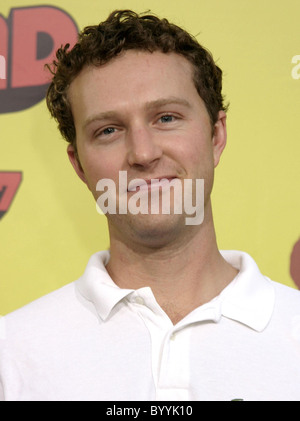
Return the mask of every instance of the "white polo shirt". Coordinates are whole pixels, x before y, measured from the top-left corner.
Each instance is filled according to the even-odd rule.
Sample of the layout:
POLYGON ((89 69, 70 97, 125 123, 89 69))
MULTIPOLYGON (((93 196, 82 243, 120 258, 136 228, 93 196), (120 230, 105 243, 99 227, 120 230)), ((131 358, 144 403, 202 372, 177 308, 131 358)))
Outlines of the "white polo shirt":
POLYGON ((149 287, 136 290, 122 289, 115 285, 105 269, 109 256, 109 251, 102 251, 92 256, 84 274, 79 280, 45 296, 1 319, 0 352, 0 400, 102 400, 130 401, 179 400, 300 400, 300 292, 270 280, 261 274, 252 258, 245 253, 234 251, 222 251, 224 258, 240 271, 236 278, 212 301, 195 309, 175 326, 157 303, 149 287))

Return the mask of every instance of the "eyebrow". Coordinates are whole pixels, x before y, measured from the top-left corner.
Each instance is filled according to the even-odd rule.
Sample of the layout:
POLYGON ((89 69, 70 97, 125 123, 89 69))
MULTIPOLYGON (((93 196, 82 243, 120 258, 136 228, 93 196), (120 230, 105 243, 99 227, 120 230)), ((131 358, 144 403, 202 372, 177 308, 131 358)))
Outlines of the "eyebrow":
MULTIPOLYGON (((191 105, 186 99, 175 97, 170 97, 168 98, 162 98, 152 101, 146 102, 145 107, 146 110, 150 110, 156 108, 163 107, 161 106, 176 104, 184 106, 190 109, 191 105)), ((114 118, 118 116, 120 114, 116 111, 107 111, 99 113, 98 113, 89 117, 84 123, 82 128, 85 128, 90 124, 95 121, 100 121, 102 120, 114 118)))
POLYGON ((191 107, 191 104, 186 100, 182 98, 174 97, 170 97, 168 98, 163 98, 148 102, 147 102, 145 107, 146 109, 150 109, 162 106, 167 105, 175 104, 182 105, 189 108, 191 107))

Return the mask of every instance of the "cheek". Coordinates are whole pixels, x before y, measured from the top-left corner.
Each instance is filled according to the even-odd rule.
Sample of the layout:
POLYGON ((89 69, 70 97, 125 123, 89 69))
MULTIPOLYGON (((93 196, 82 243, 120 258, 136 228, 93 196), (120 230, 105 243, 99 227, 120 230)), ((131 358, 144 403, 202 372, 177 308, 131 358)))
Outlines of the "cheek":
POLYGON ((209 169, 214 167, 214 158, 212 145, 212 141, 208 135, 204 136, 202 132, 194 132, 191 136, 180 143, 179 151, 178 156, 182 161, 184 158, 184 164, 186 167, 186 169, 199 171, 210 171, 209 169))
POLYGON ((114 161, 105 159, 105 157, 98 152, 97 154, 95 151, 91 153, 79 155, 81 162, 82 168, 84 172, 88 188, 89 188, 95 197, 96 191, 96 186, 99 180, 106 178, 110 179, 114 179, 116 170, 114 168, 114 161))

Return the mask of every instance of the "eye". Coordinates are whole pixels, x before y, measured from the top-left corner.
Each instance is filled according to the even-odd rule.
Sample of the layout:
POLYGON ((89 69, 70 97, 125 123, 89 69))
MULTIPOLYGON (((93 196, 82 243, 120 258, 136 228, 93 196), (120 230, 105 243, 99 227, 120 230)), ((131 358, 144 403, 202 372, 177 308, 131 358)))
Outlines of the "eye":
POLYGON ((95 134, 95 137, 106 137, 115 133, 117 129, 113 127, 107 127, 103 129, 99 131, 98 130, 95 134))
POLYGON ((107 127, 109 128, 106 128, 99 133, 101 134, 108 135, 114 133, 116 129, 112 127, 107 127))
POLYGON ((163 123, 170 123, 175 121, 175 116, 167 114, 168 115, 165 115, 161 116, 159 120, 163 123))

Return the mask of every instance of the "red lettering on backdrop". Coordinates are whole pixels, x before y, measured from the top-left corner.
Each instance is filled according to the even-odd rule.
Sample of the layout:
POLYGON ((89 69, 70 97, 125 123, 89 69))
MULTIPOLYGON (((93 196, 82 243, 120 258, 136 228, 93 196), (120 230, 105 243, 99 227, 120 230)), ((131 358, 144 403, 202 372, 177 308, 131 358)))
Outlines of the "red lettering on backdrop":
POLYGON ((0 53, 2 65, 4 60, 6 65, 6 80, 0 79, 0 114, 21 111, 34 105, 44 99, 50 80, 50 74, 45 68, 45 64, 53 61, 57 49, 68 43, 71 47, 77 42, 78 29, 76 24, 70 15, 64 10, 51 6, 12 8, 7 19, 0 15, 0 53))
POLYGON ((4 172, 0 171, 0 218, 4 216, 4 215, 8 210, 14 198, 22 179, 22 172, 4 172))
MULTIPOLYGON (((72 46, 76 43, 78 30, 76 24, 70 15, 61 9, 50 6, 39 6, 11 9, 8 19, 0 15, 0 65, 5 64, 5 79, 2 78, 4 68, 1 68, 0 89, 0 113, 5 113, 23 110, 35 104, 44 98, 50 78, 49 72, 45 71, 44 67, 46 63, 51 63, 55 56, 56 50, 67 43, 72 46)), ((8 171, 0 171, 0 220, 9 209, 22 180, 22 172, 8 171)))
MULTIPOLYGON (((0 41, 1 39, 0 46, 0 55, 4 57, 6 64, 6 69, 5 73, 7 76, 7 71, 8 47, 8 31, 5 19, 1 16, 0 17, 0 41)), ((7 77, 3 79, 0 78, 0 89, 6 89, 7 85, 7 77)))
POLYGON ((11 17, 14 31, 12 42, 12 73, 11 86, 14 88, 41 85, 49 82, 49 75, 44 69, 44 65, 49 62, 50 57, 62 44, 71 43, 77 38, 77 29, 74 23, 66 13, 59 9, 51 7, 34 7, 36 8, 13 9, 11 17), (45 33, 51 36, 53 43, 53 48, 50 54, 46 57, 42 59, 37 59, 37 34, 40 32, 45 33))

